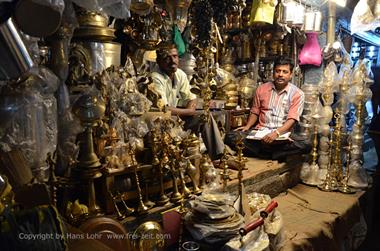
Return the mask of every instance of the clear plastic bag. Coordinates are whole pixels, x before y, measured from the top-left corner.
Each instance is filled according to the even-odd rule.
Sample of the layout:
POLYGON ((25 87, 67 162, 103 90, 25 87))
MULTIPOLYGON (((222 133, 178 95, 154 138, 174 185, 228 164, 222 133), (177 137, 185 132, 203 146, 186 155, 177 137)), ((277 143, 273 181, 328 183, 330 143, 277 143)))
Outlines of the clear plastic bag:
POLYGON ((110 16, 112 16, 116 18, 124 19, 128 19, 130 16, 130 0, 73 0, 74 3, 88 10, 103 12, 110 16))
POLYGON ((378 27, 380 26, 380 21, 379 17, 376 17, 368 4, 368 0, 360 0, 355 7, 351 18, 351 34, 355 34, 356 33, 365 31, 374 30, 378 27))

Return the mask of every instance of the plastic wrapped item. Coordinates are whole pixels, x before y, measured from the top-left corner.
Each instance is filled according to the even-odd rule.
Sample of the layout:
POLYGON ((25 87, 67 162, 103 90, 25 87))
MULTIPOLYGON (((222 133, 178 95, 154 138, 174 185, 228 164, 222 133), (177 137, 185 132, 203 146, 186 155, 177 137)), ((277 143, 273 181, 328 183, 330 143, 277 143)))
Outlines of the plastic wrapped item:
POLYGON ((362 85, 364 84, 368 86, 369 85, 373 83, 373 79, 372 79, 369 77, 371 72, 370 67, 369 68, 370 63, 368 59, 359 59, 356 63, 353 70, 352 75, 352 80, 351 78, 352 85, 362 85))
POLYGON ((372 91, 368 88, 363 88, 363 86, 353 86, 349 89, 348 94, 348 96, 347 97, 349 102, 356 104, 355 103, 359 102, 357 101, 364 102, 368 100, 371 99, 372 95, 372 91))
POLYGON ((81 7, 85 8, 85 9, 99 12, 103 12, 110 16, 121 19, 128 19, 130 16, 130 8, 131 0, 72 0, 72 2, 73 2, 81 7))
POLYGON ((337 72, 337 68, 335 63, 334 62, 330 62, 325 69, 323 73, 323 79, 324 77, 323 85, 331 85, 336 81, 338 73, 337 72))
POLYGON ((190 209, 185 216, 185 223, 186 227, 194 239, 198 241, 204 241, 208 243, 216 243, 222 241, 226 241, 238 235, 239 228, 242 227, 243 221, 243 217, 239 214, 236 211, 232 205, 234 197, 229 194, 223 193, 214 193, 203 192, 203 194, 190 201, 188 205, 190 209))
POLYGON ((151 106, 151 102, 143 95, 139 93, 130 93, 124 97, 120 100, 119 107, 119 108, 127 114, 131 116, 140 116, 142 115, 149 110, 151 106))
POLYGON ((330 159, 329 161, 329 157, 328 152, 324 151, 325 152, 320 152, 319 155, 318 163, 321 168, 326 167, 328 166, 330 159))
POLYGON ((373 11, 376 9, 371 9, 368 3, 370 1, 366 0, 359 0, 353 11, 353 13, 351 19, 351 34, 355 34, 355 33, 373 30, 380 26, 380 17, 374 15, 376 14, 373 11))
POLYGON ((60 82, 57 76, 49 69, 45 67, 41 66, 36 69, 36 74, 32 75, 22 83, 20 84, 23 86, 37 90, 42 94, 51 94, 56 92, 60 84, 60 82))
POLYGON ((355 188, 364 188, 368 187, 368 176, 365 170, 360 163, 360 161, 352 161, 350 164, 350 175, 348 181, 348 185, 355 188))
POLYGON ((309 65, 307 64, 318 66, 318 67, 321 65, 322 61, 321 49, 318 42, 318 33, 316 32, 310 32, 305 34, 307 35, 307 40, 302 49, 299 56, 300 64, 301 65, 309 65))
POLYGON ((318 164, 312 165, 307 164, 309 163, 304 163, 301 170, 300 177, 303 183, 308 184, 306 185, 316 186, 322 183, 322 182, 320 179, 319 172, 319 168, 318 164))
MULTIPOLYGON (((43 180, 45 176, 43 168, 47 168, 45 162, 48 152, 54 152, 57 142, 57 128, 56 105, 55 98, 51 95, 42 96, 37 92, 33 91, 27 92, 24 90, 22 94, 16 93, 1 96, 6 100, 12 100, 17 108, 17 112, 12 114, 8 114, 10 121, 6 128, 2 128, 4 134, 1 136, 1 140, 3 146, 7 145, 11 149, 19 147, 26 157, 26 159, 32 170, 35 175, 43 180)), ((8 105, 5 101, 4 106, 8 105)))
POLYGON ((221 251, 260 251, 267 250, 269 247, 269 238, 267 234, 265 232, 263 228, 258 228, 248 233, 241 241, 241 237, 236 237, 232 239, 222 247, 221 251))

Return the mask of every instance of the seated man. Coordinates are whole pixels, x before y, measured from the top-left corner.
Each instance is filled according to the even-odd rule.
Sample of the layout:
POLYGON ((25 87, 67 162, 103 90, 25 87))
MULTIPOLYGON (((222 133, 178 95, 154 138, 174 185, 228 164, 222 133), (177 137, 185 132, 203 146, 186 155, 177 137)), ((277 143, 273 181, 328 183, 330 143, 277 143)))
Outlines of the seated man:
POLYGON ((179 60, 177 49, 173 43, 162 48, 157 50, 157 59, 156 61, 158 66, 151 74, 156 91, 160 94, 162 99, 168 110, 170 110, 172 115, 179 115, 185 122, 185 130, 189 129, 196 133, 200 131, 204 142, 211 160, 214 160, 220 157, 224 149, 224 144, 216 123, 214 119, 210 115, 210 123, 203 122, 200 116, 196 114, 196 95, 190 92, 190 86, 186 75, 182 70, 178 68, 179 60))
POLYGON ((293 64, 287 59, 279 59, 274 64, 274 82, 265 83, 259 86, 256 91, 254 96, 253 103, 248 120, 246 125, 238 128, 234 131, 226 135, 225 141, 229 146, 234 147, 236 143, 238 133, 244 138, 245 154, 258 157, 277 159, 282 159, 287 155, 292 154, 305 153, 310 151, 310 145, 304 140, 297 139, 296 134, 291 134, 289 140, 275 140, 287 132, 291 132, 298 121, 303 111, 304 97, 303 91, 289 82, 292 77, 293 64), (261 140, 255 140, 246 138, 254 124, 256 130, 269 129, 269 133, 263 136, 261 140))

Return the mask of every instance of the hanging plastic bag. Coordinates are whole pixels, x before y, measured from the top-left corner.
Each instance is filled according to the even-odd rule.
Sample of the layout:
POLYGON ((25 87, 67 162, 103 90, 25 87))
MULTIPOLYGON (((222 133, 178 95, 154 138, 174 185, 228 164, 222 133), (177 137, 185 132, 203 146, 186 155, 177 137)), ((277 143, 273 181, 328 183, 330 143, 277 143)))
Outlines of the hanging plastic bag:
POLYGON ((181 35, 180 31, 177 25, 174 25, 173 28, 173 42, 174 42, 176 46, 178 51, 178 55, 181 56, 185 53, 186 49, 186 47, 181 35))
POLYGON ((300 64, 301 65, 307 65, 307 64, 311 65, 320 66, 322 62, 321 48, 320 47, 318 41, 318 33, 314 32, 310 32, 312 33, 307 33, 307 40, 301 51, 299 56, 300 64))
POLYGON ((110 16, 112 16, 116 18, 124 19, 128 19, 130 16, 130 9, 131 1, 129 0, 72 0, 72 2, 85 9, 99 12, 103 12, 110 16))
POLYGON ((257 23, 266 23, 273 24, 275 8, 277 1, 275 0, 260 0, 258 1, 254 1, 252 5, 250 21, 250 25, 257 23))
POLYGON ((373 30, 380 26, 380 19, 376 18, 371 8, 368 4, 368 0, 360 0, 355 7, 351 18, 351 34, 354 34, 358 32, 365 31, 373 30))

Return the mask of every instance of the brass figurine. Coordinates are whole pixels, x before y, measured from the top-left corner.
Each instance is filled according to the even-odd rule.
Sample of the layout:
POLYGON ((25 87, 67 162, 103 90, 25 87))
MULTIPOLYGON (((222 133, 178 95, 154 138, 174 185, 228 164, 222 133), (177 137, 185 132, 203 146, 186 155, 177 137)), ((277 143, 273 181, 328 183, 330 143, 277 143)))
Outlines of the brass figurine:
POLYGON ((199 194, 202 192, 200 188, 198 186, 195 179, 196 173, 196 168, 191 162, 188 157, 186 160, 186 172, 189 176, 192 182, 193 186, 193 193, 198 195, 199 194))

